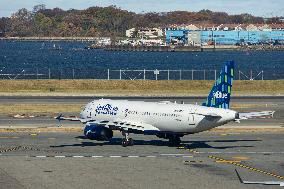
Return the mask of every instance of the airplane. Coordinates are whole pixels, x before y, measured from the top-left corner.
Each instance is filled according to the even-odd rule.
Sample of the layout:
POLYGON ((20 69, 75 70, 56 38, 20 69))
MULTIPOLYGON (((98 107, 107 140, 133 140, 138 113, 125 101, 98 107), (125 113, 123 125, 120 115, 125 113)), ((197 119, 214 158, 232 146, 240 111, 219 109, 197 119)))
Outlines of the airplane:
POLYGON ((237 175, 240 182, 244 184, 255 184, 270 185, 279 185, 280 187, 284 187, 284 181, 246 181, 242 180, 242 179, 239 174, 236 168, 235 171, 237 175))
POLYGON ((155 135, 160 138, 168 139, 170 145, 178 145, 182 142, 180 138, 185 135, 197 133, 211 129, 215 127, 223 125, 232 121, 238 122, 245 119, 267 117, 273 117, 274 111, 269 111, 245 113, 240 113, 233 110, 229 109, 234 72, 234 61, 226 61, 205 102, 201 105, 183 104, 168 101, 152 102, 138 101, 118 100, 104 99, 94 100, 87 104, 81 112, 79 117, 66 117, 59 115, 56 119, 60 121, 63 120, 77 121, 85 123, 84 134, 88 139, 100 141, 109 141, 113 136, 113 130, 118 130, 123 134, 122 146, 133 146, 133 139, 129 137, 129 133, 149 135, 155 135))

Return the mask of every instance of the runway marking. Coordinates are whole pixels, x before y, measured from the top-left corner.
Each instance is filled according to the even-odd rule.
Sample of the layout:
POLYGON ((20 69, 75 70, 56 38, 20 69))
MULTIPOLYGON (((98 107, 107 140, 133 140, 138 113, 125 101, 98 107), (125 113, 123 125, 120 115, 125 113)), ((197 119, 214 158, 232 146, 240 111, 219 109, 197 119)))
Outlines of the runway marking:
POLYGON ((188 160, 184 161, 185 164, 192 163, 202 163, 203 161, 198 160, 200 161, 189 161, 188 160))
POLYGON ((181 157, 185 158, 192 158, 194 156, 186 155, 181 157))
POLYGON ((214 162, 219 163, 239 163, 242 161, 238 161, 232 160, 234 161, 228 160, 218 160, 214 162))
POLYGON ((188 154, 159 154, 162 156, 181 156, 186 155, 188 154))
POLYGON ((102 158, 104 156, 92 156, 90 157, 97 158, 102 158))
POLYGON ((231 158, 233 158, 233 159, 246 160, 251 159, 248 157, 240 156, 236 156, 231 158))
MULTIPOLYGON (((41 158, 160 158, 166 157, 179 158, 191 158, 194 156, 190 155, 184 155, 186 154, 180 155, 167 155, 169 156, 158 154, 160 155, 125 155, 127 156, 119 155, 105 155, 107 156, 101 155, 57 155, 53 156, 49 155, 44 155, 30 156, 26 156, 24 157, 41 158)), ((0 155, 2 155, 1 153, 0 155)), ((16 154, 15 156, 17 156, 16 154)))
POLYGON ((275 177, 279 179, 284 179, 284 176, 279 175, 265 171, 249 166, 235 162, 229 160, 225 160, 225 159, 219 157, 213 156, 209 155, 211 156, 208 156, 209 158, 217 160, 220 162, 222 162, 234 165, 240 167, 248 169, 252 171, 261 173, 271 176, 275 177))
MULTIPOLYGON (((279 179, 283 179, 284 181, 284 176, 279 175, 266 171, 249 166, 242 164, 239 162, 228 160, 218 157, 211 155, 209 155, 208 158, 216 160, 215 162, 218 163, 225 163, 233 165, 244 168, 251 170, 255 172, 257 172, 271 176, 275 177, 279 179)), ((210 152, 200 152, 188 148, 187 149, 185 145, 183 149, 187 150, 192 153, 201 153, 205 154, 210 152)), ((281 153, 280 154, 284 153, 284 152, 249 152, 251 153, 255 153, 272 154, 274 153, 277 154, 281 153)), ((244 153, 242 152, 234 152, 236 153, 244 153)), ((217 152, 221 154, 223 153, 221 152, 217 152)), ((234 153, 233 152, 229 152, 232 153, 234 153)), ((180 149, 182 149, 181 147, 180 149)))
POLYGON ((8 148, 0 150, 0 153, 9 152, 19 150, 19 149, 24 147, 18 146, 16 147, 8 148))
MULTIPOLYGON (((214 151, 212 152, 199 152, 197 153, 204 154, 284 154, 284 152, 224 152, 214 151)), ((192 152, 191 150, 190 152, 192 152)))

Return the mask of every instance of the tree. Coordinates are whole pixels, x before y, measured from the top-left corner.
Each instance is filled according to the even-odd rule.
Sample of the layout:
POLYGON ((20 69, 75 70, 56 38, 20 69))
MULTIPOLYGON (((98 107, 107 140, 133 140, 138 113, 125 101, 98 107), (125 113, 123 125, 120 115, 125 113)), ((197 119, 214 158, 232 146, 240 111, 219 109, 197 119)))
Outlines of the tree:
POLYGON ((50 34, 52 29, 53 23, 52 19, 48 17, 47 18, 44 14, 40 13, 37 13, 34 18, 34 21, 37 32, 40 35, 44 35, 42 36, 48 35, 50 34))
POLYGON ((32 11, 34 14, 41 11, 46 10, 46 5, 44 4, 38 4, 40 5, 36 5, 33 7, 33 11, 32 11))
POLYGON ((0 36, 4 36, 7 29, 7 26, 8 18, 3 17, 1 18, 0 19, 0 36))
POLYGON ((14 36, 31 36, 33 32, 33 20, 32 13, 26 9, 25 8, 18 10, 16 13, 12 14, 10 21, 10 31, 13 37, 14 36))
MULTIPOLYGON (((198 24, 202 23, 215 24, 221 24, 236 23, 240 24, 247 23, 264 23, 264 19, 260 17, 256 17, 249 14, 229 15, 224 12, 215 12, 205 9, 198 12, 178 11, 158 13, 154 12, 139 14, 121 9, 114 6, 104 7, 91 7, 85 10, 80 10, 72 9, 65 11, 59 8, 47 9, 45 5, 42 4, 34 6, 33 10, 29 11, 26 9, 20 9, 4 22, 2 18, 0 21, 0 31, 5 29, 5 33, 10 36, 119 36, 124 36, 125 30, 132 28, 159 27, 166 27, 173 24, 198 24)), ((279 23, 280 19, 276 17, 268 20, 267 23, 279 23)))

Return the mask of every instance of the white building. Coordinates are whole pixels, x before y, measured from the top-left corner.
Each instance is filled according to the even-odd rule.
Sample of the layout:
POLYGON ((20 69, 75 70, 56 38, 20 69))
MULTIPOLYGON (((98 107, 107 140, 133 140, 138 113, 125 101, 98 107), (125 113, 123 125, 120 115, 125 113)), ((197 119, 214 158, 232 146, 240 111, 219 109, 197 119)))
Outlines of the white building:
POLYGON ((133 37, 133 33, 137 30, 135 28, 131 28, 131 29, 126 30, 126 37, 133 37))
POLYGON ((159 28, 141 28, 139 29, 133 28, 126 30, 126 37, 138 37, 143 38, 152 39, 156 38, 161 37, 164 35, 163 29, 159 28), (136 34, 135 35, 137 35, 138 36, 134 36, 134 35, 135 31, 136 32, 138 33, 136 34))

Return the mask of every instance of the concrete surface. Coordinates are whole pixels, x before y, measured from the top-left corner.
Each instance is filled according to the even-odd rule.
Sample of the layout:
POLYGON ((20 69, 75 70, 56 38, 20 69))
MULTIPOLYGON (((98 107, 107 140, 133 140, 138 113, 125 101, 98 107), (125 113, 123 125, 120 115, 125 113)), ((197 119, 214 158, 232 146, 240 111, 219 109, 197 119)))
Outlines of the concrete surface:
POLYGON ((267 180, 280 181, 284 179, 284 138, 282 134, 270 133, 204 133, 187 136, 183 138, 183 144, 178 147, 169 147, 167 141, 158 139, 153 136, 133 135, 135 146, 123 148, 120 144, 120 136, 117 132, 111 142, 103 142, 91 141, 82 137, 82 133, 0 133, 0 188, 119 188, 278 188, 277 186, 245 185, 240 183, 233 169, 238 170, 244 180, 260 181, 267 180))

